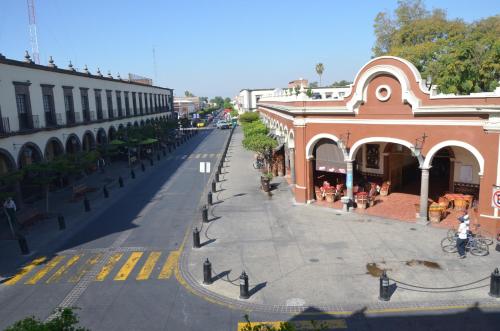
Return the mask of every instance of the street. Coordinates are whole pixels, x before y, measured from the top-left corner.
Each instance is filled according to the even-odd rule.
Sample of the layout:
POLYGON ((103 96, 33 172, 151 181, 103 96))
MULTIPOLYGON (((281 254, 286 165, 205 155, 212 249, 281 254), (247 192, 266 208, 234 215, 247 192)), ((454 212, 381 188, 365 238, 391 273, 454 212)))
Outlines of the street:
MULTIPOLYGON (((372 329, 417 330, 426 327, 435 330, 458 329, 465 324, 469 329, 487 330, 500 321, 495 307, 490 310, 466 307, 444 307, 418 311, 392 310, 363 310, 348 312, 327 312, 313 307, 298 314, 279 312, 241 310, 212 301, 195 292, 183 279, 179 272, 179 258, 186 245, 191 245, 191 228, 200 222, 200 206, 206 202, 205 190, 210 177, 199 172, 199 161, 210 161, 214 171, 230 130, 207 129, 202 131, 174 152, 174 157, 166 163, 155 167, 131 191, 112 203, 83 228, 64 242, 54 242, 53 249, 37 253, 23 269, 0 285, 0 329, 4 328, 28 315, 34 315, 43 320, 49 318, 56 307, 75 307, 82 326, 95 330, 236 330, 247 312, 254 321, 288 321, 300 321, 306 330, 310 319, 318 320, 330 329, 372 329)), ((230 164, 225 171, 232 171, 230 164)))

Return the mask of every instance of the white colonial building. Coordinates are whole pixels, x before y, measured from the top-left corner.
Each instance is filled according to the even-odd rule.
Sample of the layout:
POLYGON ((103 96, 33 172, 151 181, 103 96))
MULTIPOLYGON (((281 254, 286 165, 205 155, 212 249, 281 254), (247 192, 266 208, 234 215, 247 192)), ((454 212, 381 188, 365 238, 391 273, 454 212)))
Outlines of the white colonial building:
POLYGON ((0 175, 10 170, 21 168, 27 164, 44 160, 49 160, 64 153, 73 153, 84 150, 90 150, 113 139, 115 132, 122 126, 137 126, 153 120, 172 117, 173 104, 173 90, 122 79, 120 77, 104 76, 99 71, 92 73, 86 68, 82 71, 76 71, 71 64, 66 69, 58 68, 51 59, 48 66, 34 64, 27 52, 24 61, 8 59, 0 55, 0 175))

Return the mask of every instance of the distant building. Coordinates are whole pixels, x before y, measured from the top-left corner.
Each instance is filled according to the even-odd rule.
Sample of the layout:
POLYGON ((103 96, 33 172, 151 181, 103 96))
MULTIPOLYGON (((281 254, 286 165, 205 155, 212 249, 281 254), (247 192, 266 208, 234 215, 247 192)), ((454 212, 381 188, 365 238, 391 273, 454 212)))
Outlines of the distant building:
POLYGON ((178 118, 190 118, 192 114, 196 113, 200 108, 199 103, 194 100, 189 100, 194 98, 188 98, 174 97, 174 110, 177 114, 178 118))
POLYGON ((288 88, 293 88, 302 86, 307 87, 308 85, 308 81, 307 79, 299 78, 301 79, 294 80, 289 82, 288 84, 288 88))

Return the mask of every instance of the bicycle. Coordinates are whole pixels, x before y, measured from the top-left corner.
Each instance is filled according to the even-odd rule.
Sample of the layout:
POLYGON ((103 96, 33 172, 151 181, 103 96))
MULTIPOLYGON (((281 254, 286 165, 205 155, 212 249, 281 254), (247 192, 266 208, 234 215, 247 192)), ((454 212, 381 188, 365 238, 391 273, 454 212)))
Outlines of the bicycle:
MULTIPOLYGON (((479 256, 485 256, 489 254, 489 248, 487 244, 483 240, 483 238, 478 238, 472 235, 468 235, 467 242, 465 249, 469 251, 472 255, 479 256)), ((444 252, 449 253, 456 253, 458 249, 457 248, 457 243, 458 235, 455 233, 453 238, 451 240, 448 236, 442 239, 441 243, 441 247, 444 252)))
POLYGON ((262 169, 264 166, 264 159, 263 161, 262 157, 257 157, 257 158, 253 163, 254 170, 255 169, 262 169))
MULTIPOLYGON (((490 238, 484 237, 483 235, 479 234, 475 234, 474 237, 479 241, 483 243, 488 246, 492 245, 493 244, 493 240, 490 238)), ((448 238, 450 242, 450 244, 454 241, 456 240, 457 235, 456 230, 452 229, 450 229, 447 231, 447 235, 445 239, 448 238)), ((479 223, 477 226, 476 224, 476 229, 480 227, 479 223)), ((444 241, 443 239, 442 242, 444 241)))

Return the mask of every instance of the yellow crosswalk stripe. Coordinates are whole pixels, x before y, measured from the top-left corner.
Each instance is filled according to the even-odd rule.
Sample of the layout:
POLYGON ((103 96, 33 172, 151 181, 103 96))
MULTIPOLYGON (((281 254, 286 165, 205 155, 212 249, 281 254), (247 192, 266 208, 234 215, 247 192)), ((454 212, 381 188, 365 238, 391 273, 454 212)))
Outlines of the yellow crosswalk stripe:
POLYGON ((156 252, 156 251, 150 253, 143 267, 139 273, 136 279, 137 280, 145 280, 149 278, 151 274, 156 263, 160 257, 161 256, 161 252, 156 252))
POLYGON ((39 265, 46 261, 46 257, 39 257, 31 262, 31 263, 25 266, 13 277, 4 283, 6 285, 13 285, 20 281, 23 277, 39 265))
POLYGON ((70 268, 80 259, 82 255, 73 255, 66 263, 66 264, 60 267, 46 282, 47 283, 52 283, 58 281, 59 281, 66 272, 70 268))
POLYGON ((314 330, 323 329, 327 330, 336 329, 347 329, 347 324, 345 319, 334 319, 332 320, 315 320, 313 324, 310 320, 306 321, 276 321, 254 322, 249 323, 245 322, 238 322, 237 330, 239 331, 243 330, 245 326, 249 324, 252 329, 257 326, 265 325, 274 328, 279 329, 282 323, 288 323, 293 326, 295 330, 314 330))
POLYGON ((83 276, 83 275, 91 269, 93 265, 97 264, 102 256, 102 253, 98 253, 87 260, 84 265, 79 268, 77 272, 74 276, 70 278, 69 282, 75 283, 79 281, 83 276))
POLYGON ((126 280, 139 260, 143 254, 143 252, 133 252, 130 256, 129 258, 123 266, 115 277, 114 280, 126 280))
POLYGON ((103 267, 100 272, 96 277, 96 281, 104 281, 111 271, 121 258, 123 255, 123 253, 114 253, 103 267))
POLYGON ((158 279, 166 279, 170 278, 174 270, 177 263, 179 256, 179 251, 175 251, 170 253, 158 277, 158 279))
POLYGON ((56 256, 53 258, 40 270, 30 279, 26 282, 24 283, 28 285, 33 285, 37 283, 39 281, 50 271, 54 268, 63 260, 65 256, 61 255, 60 256, 56 256))

